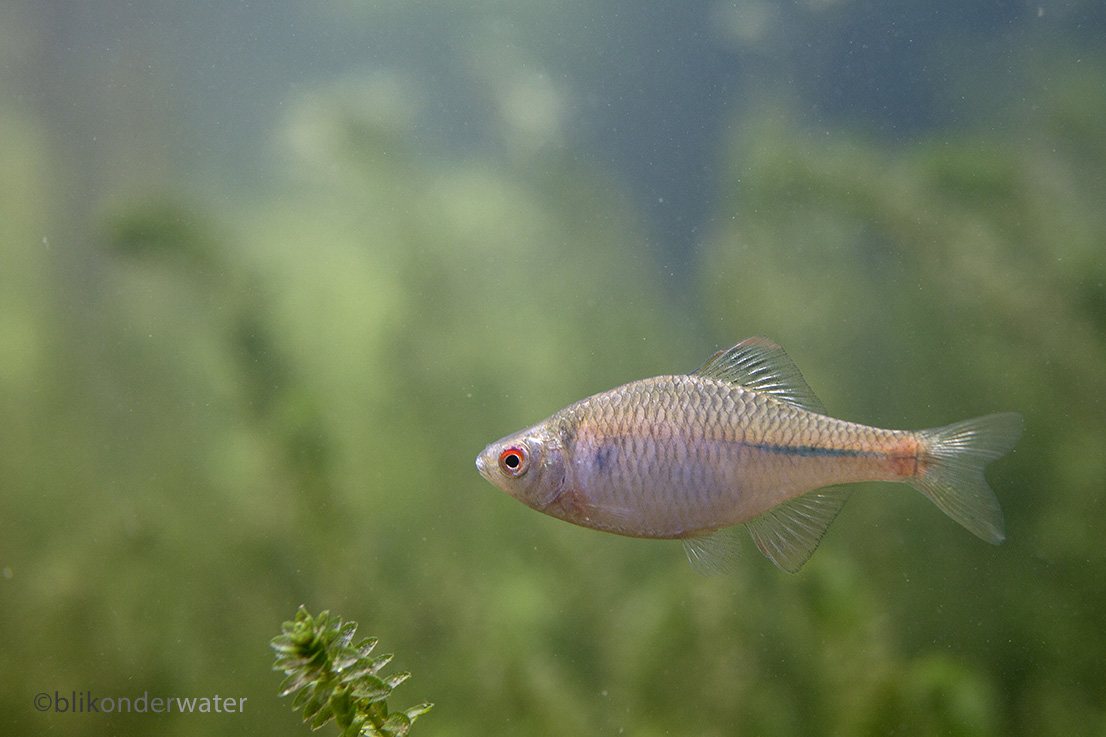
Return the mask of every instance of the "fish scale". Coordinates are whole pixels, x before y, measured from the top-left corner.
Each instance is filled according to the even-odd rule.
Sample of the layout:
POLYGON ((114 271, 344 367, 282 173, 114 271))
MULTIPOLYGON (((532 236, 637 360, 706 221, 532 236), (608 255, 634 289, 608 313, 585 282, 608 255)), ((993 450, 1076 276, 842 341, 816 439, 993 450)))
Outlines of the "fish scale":
POLYGON ((662 376, 636 381, 576 402, 538 424, 489 445, 476 461, 486 479, 535 509, 577 525, 633 537, 682 539, 693 566, 708 573, 730 565, 733 544, 716 532, 746 524, 760 550, 784 570, 796 571, 811 554, 847 497, 847 491, 823 487, 867 480, 903 481, 914 486, 973 533, 995 544, 1003 539, 1001 508, 982 476, 985 464, 1011 449, 1022 428, 1017 413, 1001 413, 932 430, 914 432, 876 428, 829 417, 783 349, 765 338, 751 338, 717 354, 693 374, 662 376))
POLYGON ((858 480, 897 480, 897 470, 887 463, 888 447, 910 436, 906 433, 869 428, 789 407, 767 397, 757 397, 736 386, 694 376, 671 376, 639 381, 567 409, 557 420, 573 426, 574 443, 563 449, 571 472, 567 481, 597 510, 588 515, 588 525, 624 535, 651 537, 681 537, 690 530, 716 529, 746 522, 798 493, 820 486, 858 480), (618 448, 618 464, 595 460, 610 454, 611 443, 618 448))

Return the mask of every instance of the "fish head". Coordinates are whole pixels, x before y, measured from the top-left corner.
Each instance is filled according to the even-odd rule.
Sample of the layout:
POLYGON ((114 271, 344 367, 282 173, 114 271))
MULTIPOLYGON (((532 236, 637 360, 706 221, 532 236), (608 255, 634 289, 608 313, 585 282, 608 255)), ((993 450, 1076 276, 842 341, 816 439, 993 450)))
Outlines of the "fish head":
POLYGON ((565 468, 562 449, 563 445, 558 436, 542 423, 489 444, 476 459, 476 465, 481 475, 494 485, 511 496, 536 510, 543 511, 559 497, 565 485, 565 468))

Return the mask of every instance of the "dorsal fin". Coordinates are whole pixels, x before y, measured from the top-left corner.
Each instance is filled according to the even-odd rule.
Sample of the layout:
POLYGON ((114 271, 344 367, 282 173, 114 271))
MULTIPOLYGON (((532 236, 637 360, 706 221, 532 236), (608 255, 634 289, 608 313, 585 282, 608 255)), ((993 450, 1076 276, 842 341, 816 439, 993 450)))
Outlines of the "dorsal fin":
POLYGON ((798 368, 781 346, 764 337, 751 337, 740 342, 727 350, 717 352, 692 374, 699 376, 737 384, 745 388, 768 395, 784 403, 821 414, 825 414, 825 408, 806 382, 798 368))

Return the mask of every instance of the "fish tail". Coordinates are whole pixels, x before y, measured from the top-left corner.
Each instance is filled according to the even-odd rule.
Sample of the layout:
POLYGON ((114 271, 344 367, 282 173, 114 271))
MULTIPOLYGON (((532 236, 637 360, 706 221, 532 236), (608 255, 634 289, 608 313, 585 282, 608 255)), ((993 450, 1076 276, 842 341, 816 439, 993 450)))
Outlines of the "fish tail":
POLYGON ((998 500, 984 478, 984 470, 988 463, 1001 457, 1011 449, 1021 434, 1023 423, 1021 414, 1010 412, 993 414, 952 424, 945 427, 921 431, 916 434, 920 444, 917 475, 909 481, 949 516, 978 537, 993 544, 999 544, 1005 539, 1003 515, 998 500))

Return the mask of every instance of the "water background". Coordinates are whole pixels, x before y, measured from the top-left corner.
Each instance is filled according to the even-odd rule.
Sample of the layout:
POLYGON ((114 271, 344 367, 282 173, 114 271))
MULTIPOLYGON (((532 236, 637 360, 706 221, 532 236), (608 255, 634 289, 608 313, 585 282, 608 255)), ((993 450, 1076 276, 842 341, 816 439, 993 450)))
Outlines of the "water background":
POLYGON ((0 624, 0 729, 13 735, 306 734, 278 689, 268 642, 300 604, 357 621, 414 676, 395 693, 393 707, 435 701, 415 735, 1050 735, 1106 735, 1106 406, 1106 9, 1096 0, 1061 2, 591 2, 113 1, 4 0, 0 8, 0 624), (1016 450, 987 474, 1006 512, 1008 542, 994 548, 973 537, 904 485, 862 484, 801 573, 784 575, 747 543, 738 574, 704 579, 691 572, 678 544, 631 540, 575 528, 529 510, 481 480, 472 463, 483 446, 584 396, 641 377, 692 370, 714 351, 759 333, 784 345, 834 416, 891 428, 926 428, 1001 409, 1022 411, 1028 427, 1016 450), (36 711, 35 696, 39 695, 246 697, 244 713, 196 715, 36 711))

